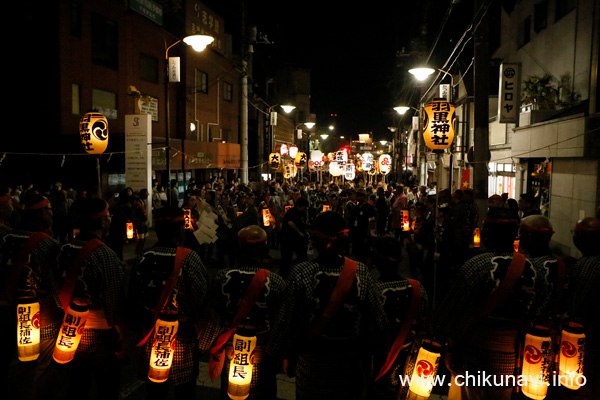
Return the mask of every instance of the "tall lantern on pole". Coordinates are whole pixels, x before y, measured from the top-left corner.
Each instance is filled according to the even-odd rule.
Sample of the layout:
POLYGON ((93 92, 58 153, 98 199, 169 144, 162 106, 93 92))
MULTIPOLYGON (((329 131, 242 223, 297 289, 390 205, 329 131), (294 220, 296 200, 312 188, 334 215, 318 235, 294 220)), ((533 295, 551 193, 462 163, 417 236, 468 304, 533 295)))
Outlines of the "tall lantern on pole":
POLYGON ((454 138, 454 128, 456 119, 455 114, 455 107, 445 99, 436 98, 424 108, 423 135, 426 146, 435 151, 443 151, 451 145, 454 138))
POLYGON ((103 114, 96 112, 91 112, 84 114, 80 121, 79 127, 80 139, 85 151, 89 154, 93 154, 97 155, 96 162, 98 185, 98 194, 101 195, 101 183, 100 160, 99 155, 105 152, 108 142, 109 131, 107 118, 103 114))

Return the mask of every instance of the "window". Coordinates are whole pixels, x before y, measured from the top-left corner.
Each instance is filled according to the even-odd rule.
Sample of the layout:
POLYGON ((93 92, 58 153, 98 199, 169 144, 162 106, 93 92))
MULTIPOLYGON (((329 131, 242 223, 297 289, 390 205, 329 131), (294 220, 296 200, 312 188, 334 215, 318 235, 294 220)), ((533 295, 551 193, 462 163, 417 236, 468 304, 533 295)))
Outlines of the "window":
POLYGON ((201 92, 202 93, 208 93, 208 74, 202 71, 198 70, 196 70, 195 81, 195 93, 201 92))
POLYGON ((140 78, 149 82, 158 83, 158 72, 159 68, 158 63, 158 58, 154 57, 144 54, 140 54, 140 78))
POLYGON ((77 115, 81 115, 81 86, 78 84, 72 84, 72 114, 77 115))
POLYGON ((103 90, 99 89, 92 89, 92 107, 99 112, 105 115, 109 119, 117 119, 117 98, 116 93, 103 90))
POLYGON ((534 8, 534 31, 537 33, 546 28, 547 24, 548 2, 543 2, 535 5, 534 8))
POLYGON ((82 32, 81 6, 79 3, 72 2, 70 5, 70 35, 76 37, 81 38, 82 32))
POLYGON ((557 21, 563 17, 567 14, 573 9, 575 8, 576 0, 557 0, 556 3, 555 21, 557 21))
POLYGON ((224 82, 223 87, 223 100, 231 102, 233 101, 233 85, 227 82, 224 82))
POLYGON ((529 16, 523 20, 519 25, 518 30, 518 47, 521 47, 528 43, 529 43, 531 36, 531 17, 529 16))
POLYGON ((92 14, 91 23, 91 37, 92 59, 92 63, 116 70, 118 69, 118 28, 116 23, 107 19, 100 15, 96 14, 92 14))

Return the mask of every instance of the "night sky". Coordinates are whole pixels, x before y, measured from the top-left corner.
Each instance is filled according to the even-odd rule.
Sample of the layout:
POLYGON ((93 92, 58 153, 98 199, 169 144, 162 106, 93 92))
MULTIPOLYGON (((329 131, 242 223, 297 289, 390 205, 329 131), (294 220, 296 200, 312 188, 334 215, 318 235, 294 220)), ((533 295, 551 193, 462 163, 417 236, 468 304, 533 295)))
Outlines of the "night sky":
MULTIPOLYGON (((439 40, 434 53, 429 57, 436 37, 441 29, 443 19, 452 0, 392 1, 378 1, 354 3, 323 0, 307 0, 301 2, 247 1, 247 24, 257 26, 258 32, 266 34, 272 45, 255 45, 254 65, 257 71, 262 67, 291 64, 311 69, 311 112, 316 114, 318 125, 326 126, 331 122, 335 123, 338 134, 355 137, 359 133, 373 132, 376 139, 389 137, 390 133, 387 127, 395 124, 398 118, 393 110, 393 106, 418 100, 415 91, 422 90, 410 83, 413 78, 407 71, 417 59, 430 59, 430 63, 442 63, 449 55, 455 39, 470 21, 472 14, 472 0, 463 0, 455 5, 444 30, 448 35, 439 40), (406 52, 417 51, 419 55, 410 59, 396 57, 403 47, 406 52), (337 118, 331 119, 329 114, 337 114, 337 118)), ((210 0, 205 3, 225 18, 226 30, 235 35, 240 24, 239 11, 242 0, 210 0)))

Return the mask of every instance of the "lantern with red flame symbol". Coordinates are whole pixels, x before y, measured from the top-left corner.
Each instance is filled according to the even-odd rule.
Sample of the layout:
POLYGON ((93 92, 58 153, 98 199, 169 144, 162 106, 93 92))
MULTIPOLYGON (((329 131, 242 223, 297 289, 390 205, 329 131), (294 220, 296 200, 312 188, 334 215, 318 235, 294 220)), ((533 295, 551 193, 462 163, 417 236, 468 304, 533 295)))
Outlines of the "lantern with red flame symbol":
POLYGON ((441 356, 441 345, 432 341, 424 341, 418 352, 409 389, 410 392, 425 399, 429 397, 433 388, 434 381, 441 356))
POLYGON ((126 235, 127 239, 133 239, 134 237, 134 231, 133 222, 131 221, 127 221, 126 224, 126 235))
POLYGON ((550 379, 552 356, 552 345, 549 328, 538 326, 529 330, 526 335, 523 352, 522 369, 522 376, 527 379, 526 384, 522 387, 523 394, 529 398, 536 400, 541 400, 546 397, 550 379))
POLYGON ((578 390, 585 382, 583 375, 584 347, 585 343, 585 335, 583 331, 583 326, 574 322, 570 322, 561 332, 561 343, 559 359, 559 379, 561 385, 573 390, 578 390))

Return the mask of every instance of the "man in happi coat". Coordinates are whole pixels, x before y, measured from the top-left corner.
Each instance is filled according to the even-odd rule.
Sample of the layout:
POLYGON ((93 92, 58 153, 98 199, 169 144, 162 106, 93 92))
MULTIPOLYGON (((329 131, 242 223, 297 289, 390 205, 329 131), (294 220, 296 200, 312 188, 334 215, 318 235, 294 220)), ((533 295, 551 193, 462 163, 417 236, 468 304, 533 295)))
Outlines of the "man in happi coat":
MULTIPOLYGON (((166 301, 159 306, 159 301, 175 267, 177 249, 181 246, 184 240, 185 223, 183 209, 174 207, 164 207, 155 211, 154 221, 158 242, 150 248, 145 250, 139 258, 139 263, 133 268, 129 296, 132 309, 131 317, 136 321, 135 327, 139 335, 138 340, 154 330, 154 318, 162 308, 177 314, 178 327, 173 354, 173 361, 167 382, 163 383, 156 383, 146 380, 147 390, 147 399, 165 399, 171 386, 177 399, 195 399, 196 381, 198 373, 198 361, 197 322, 205 300, 208 287, 208 277, 204 263, 195 251, 191 250, 181 259, 180 272, 170 293, 165 293, 166 301)), ((146 342, 138 343, 143 346, 142 359, 142 372, 147 375, 148 371, 153 332, 146 342)))
MULTIPOLYGON (((35 399, 57 399, 61 386, 61 372, 51 358, 63 315, 59 298, 57 257, 60 251, 60 244, 50 236, 53 214, 50 200, 34 191, 29 191, 22 199, 21 203, 19 223, 14 229, 7 229, 0 239, 1 269, 3 295, 10 305, 10 330, 11 336, 2 355, 13 355, 6 383, 8 398, 35 399), (34 361, 22 362, 17 359, 16 346, 17 342, 14 334, 16 305, 20 296, 35 296, 40 304, 39 324, 40 328, 40 356, 34 361), (22 269, 17 277, 13 274, 18 267, 18 259, 30 245, 29 261, 22 265, 22 269), (45 233, 38 241, 33 237, 45 233)), ((35 315, 30 323, 35 324, 35 315)))
MULTIPOLYGON (((259 269, 267 269, 266 259, 269 251, 266 232, 259 225, 253 225, 240 229, 237 238, 238 259, 235 267, 222 269, 218 271, 211 285, 207 313, 210 317, 205 319, 205 331, 201 333, 200 348, 206 350, 213 348, 218 334, 222 334, 231 328, 246 293, 252 280, 259 269)), ((285 286, 283 279, 276 273, 269 271, 263 287, 259 291, 255 302, 236 329, 241 328, 257 336, 257 343, 254 355, 249 400, 263 399, 276 400, 276 376, 278 364, 275 359, 265 352, 265 347, 268 342, 274 320, 278 314, 281 299, 285 286)), ((230 362, 233 352, 233 333, 223 347, 226 357, 221 375, 221 399, 229 399, 227 393, 230 362)))
POLYGON ((600 258, 600 219, 596 217, 586 217, 575 224, 573 242, 583 255, 569 271, 569 288, 568 315, 573 321, 583 324, 585 336, 585 346, 583 374, 588 382, 579 389, 573 398, 589 400, 598 398, 600 391, 600 258))
POLYGON ((110 227, 111 221, 107 203, 102 198, 85 198, 79 202, 76 212, 77 225, 81 231, 76 238, 62 247, 58 260, 60 269, 67 276, 73 264, 86 244, 95 239, 100 241, 100 245, 87 254, 81 266, 81 273, 78 277, 72 298, 87 299, 90 306, 84 331, 73 361, 68 363, 70 381, 67 385, 69 398, 84 398, 89 393, 97 393, 104 399, 117 399, 119 394, 120 378, 120 361, 127 358, 127 331, 125 326, 126 314, 125 289, 124 284, 125 276, 124 269, 116 253, 103 242, 110 227))
POLYGON ((313 243, 319 254, 316 260, 298 264, 291 271, 287 280, 281 310, 274 326, 268 351, 273 356, 286 359, 285 366, 287 373, 296 377, 296 399, 366 399, 367 379, 371 373, 371 357, 378 351, 382 353, 387 349, 384 330, 385 318, 373 280, 365 264, 357 262, 355 275, 350 275, 350 286, 341 305, 332 316, 328 324, 322 325, 320 329, 315 329, 315 321, 323 321, 323 312, 328 306, 331 296, 344 268, 352 264, 345 261, 344 252, 347 232, 342 216, 328 210, 316 218, 313 225, 313 243))
POLYGON ((517 222, 507 209, 492 209, 488 213, 482 228, 482 242, 488 252, 475 256, 464 263, 460 269, 456 280, 444 300, 434 312, 432 323, 434 335, 448 343, 445 356, 446 365, 453 375, 448 399, 510 399, 514 388, 510 383, 517 382, 508 378, 516 373, 522 333, 523 323, 532 319, 540 312, 534 309, 534 304, 546 303, 535 298, 548 293, 538 280, 535 267, 531 261, 524 260, 523 271, 505 298, 488 313, 480 313, 480 305, 485 303, 491 293, 497 290, 506 275, 514 255, 513 242, 517 234, 518 226, 517 222), (473 376, 486 374, 491 384, 478 384, 472 380, 456 383, 455 378, 459 374, 464 376, 467 372, 473 376))

